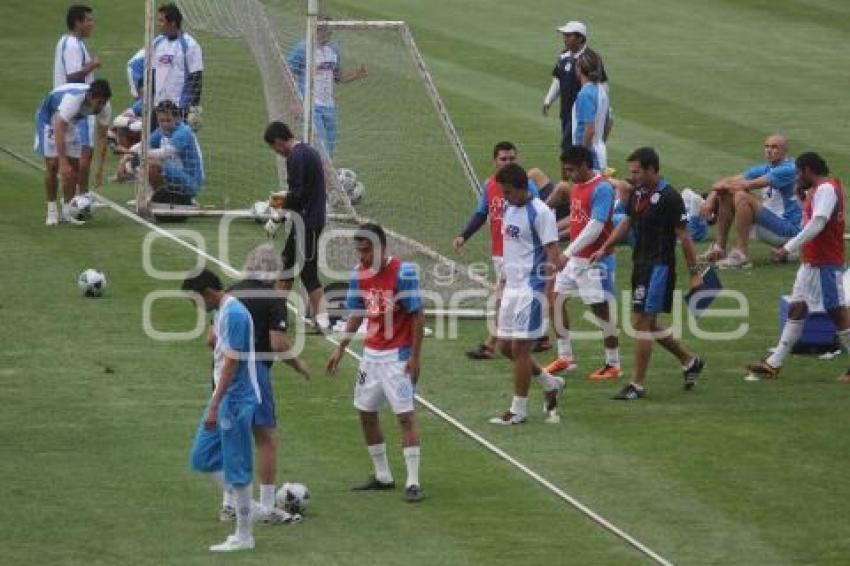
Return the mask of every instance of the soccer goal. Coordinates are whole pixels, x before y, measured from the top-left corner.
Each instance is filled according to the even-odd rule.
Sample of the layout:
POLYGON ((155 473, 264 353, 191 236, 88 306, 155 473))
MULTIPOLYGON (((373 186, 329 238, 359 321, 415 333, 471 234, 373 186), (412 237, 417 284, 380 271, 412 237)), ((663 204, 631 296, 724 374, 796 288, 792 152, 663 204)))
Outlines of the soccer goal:
MULTIPOLYGON (((203 128, 197 133, 205 162, 206 184, 199 201, 215 211, 248 209, 253 202, 286 185, 285 162, 271 153, 261 137, 268 120, 281 119, 322 152, 329 195, 330 228, 351 228, 366 220, 378 221, 389 233, 391 251, 421 265, 424 290, 439 297, 444 309, 484 305, 479 296, 490 287, 487 255, 465 252, 466 263, 459 263, 451 247, 452 239, 468 217, 480 189, 472 167, 408 27, 403 22, 338 20, 318 11, 313 2, 284 0, 268 7, 257 0, 178 0, 184 28, 198 40, 204 53, 203 128), (457 291, 469 291, 478 298, 459 300, 457 291)), ((330 267, 342 273, 355 264, 349 232, 328 230, 324 248, 330 267)))

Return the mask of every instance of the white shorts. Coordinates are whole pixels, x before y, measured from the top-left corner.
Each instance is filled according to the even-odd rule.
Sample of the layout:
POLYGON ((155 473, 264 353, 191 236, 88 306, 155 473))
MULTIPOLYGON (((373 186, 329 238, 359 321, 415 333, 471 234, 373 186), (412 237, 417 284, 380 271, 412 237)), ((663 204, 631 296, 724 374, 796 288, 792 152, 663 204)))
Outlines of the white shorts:
POLYGON ((414 388, 407 372, 405 361, 369 361, 364 357, 360 364, 356 377, 354 395, 354 407, 360 411, 367 412, 377 412, 386 399, 395 415, 414 411, 414 388))
MULTIPOLYGON (((57 157, 54 130, 50 124, 37 124, 34 145, 34 151, 46 158, 53 158, 57 157)), ((76 123, 69 123, 66 128, 66 155, 70 158, 79 158, 81 154, 81 143, 79 131, 76 123)))
POLYGON ((844 274, 845 270, 843 266, 836 265, 822 266, 814 266, 807 264, 802 264, 798 270, 792 291, 791 302, 805 302, 809 310, 815 312, 829 311, 839 307, 847 306, 843 283, 844 274))
POLYGON ((547 310, 544 303, 542 293, 536 294, 529 289, 520 289, 504 288, 497 319, 497 329, 496 334, 498 338, 507 339, 536 339, 542 337, 546 332, 548 327, 547 310))
POLYGON ((555 292, 569 296, 579 296, 585 305, 590 305, 603 303, 613 295, 613 286, 611 282, 611 275, 604 264, 592 264, 585 258, 570 257, 566 265, 557 275, 555 281, 555 292))

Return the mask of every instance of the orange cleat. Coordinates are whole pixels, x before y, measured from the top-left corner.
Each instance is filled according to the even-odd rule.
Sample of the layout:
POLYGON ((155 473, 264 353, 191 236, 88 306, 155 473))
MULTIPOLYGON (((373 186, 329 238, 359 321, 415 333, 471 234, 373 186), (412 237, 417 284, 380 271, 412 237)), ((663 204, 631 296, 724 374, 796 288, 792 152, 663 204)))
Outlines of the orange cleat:
POLYGON ((567 371, 571 371, 576 369, 578 365, 573 357, 561 357, 557 357, 545 367, 545 371, 553 375, 567 371))
POLYGON ((604 367, 588 375, 588 379, 594 381, 605 381, 618 379, 622 376, 622 372, 620 368, 606 364, 604 367))

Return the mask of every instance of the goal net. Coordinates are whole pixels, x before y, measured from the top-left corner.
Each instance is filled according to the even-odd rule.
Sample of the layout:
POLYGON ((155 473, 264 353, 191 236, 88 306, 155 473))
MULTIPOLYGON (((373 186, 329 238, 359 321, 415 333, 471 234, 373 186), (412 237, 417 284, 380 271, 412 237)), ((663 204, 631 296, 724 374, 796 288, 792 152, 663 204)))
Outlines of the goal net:
MULTIPOLYGON (((488 288, 489 258, 481 251, 457 256, 451 249, 453 238, 475 206, 478 188, 477 180, 407 26, 401 22, 371 22, 336 20, 322 16, 316 20, 314 55, 311 68, 314 109, 310 141, 323 155, 328 189, 329 223, 323 250, 328 263, 338 274, 347 272, 356 263, 349 230, 366 219, 378 222, 388 231, 390 252, 420 265, 424 290, 445 308, 481 306, 483 293, 488 288), (477 298, 457 299, 466 291, 477 298), (349 228, 335 236, 334 228, 349 228)), ((292 0, 277 1, 273 10, 256 0, 179 0, 184 28, 199 41, 204 54, 203 125, 197 136, 203 152, 206 183, 199 200, 207 207, 218 209, 244 209, 286 184, 285 162, 271 153, 261 137, 266 124, 275 118, 287 122, 300 138, 304 126, 307 79, 307 2, 292 0)))

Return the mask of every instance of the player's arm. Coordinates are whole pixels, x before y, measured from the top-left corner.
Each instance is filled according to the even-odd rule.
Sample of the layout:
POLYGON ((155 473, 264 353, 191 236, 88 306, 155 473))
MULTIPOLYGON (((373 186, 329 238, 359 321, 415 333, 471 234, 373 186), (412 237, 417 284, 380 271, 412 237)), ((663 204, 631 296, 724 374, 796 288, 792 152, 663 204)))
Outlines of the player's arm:
POLYGON ((483 226, 487 219, 488 215, 488 207, 485 188, 479 196, 476 209, 470 217, 465 228, 453 241, 454 251, 459 252, 465 243, 483 226))
POLYGON ((368 71, 364 63, 358 68, 352 71, 346 72, 341 72, 336 80, 337 83, 343 84, 355 81, 364 78, 368 76, 368 71))
POLYGON ((748 179, 741 175, 739 175, 730 179, 726 184, 727 189, 732 192, 746 191, 750 191, 766 187, 770 185, 770 180, 769 175, 763 175, 752 179, 748 179))
POLYGON ((630 217, 626 216, 614 229, 609 237, 601 247, 595 253, 590 256, 589 261, 592 263, 596 263, 603 257, 611 253, 618 243, 624 239, 631 227, 632 222, 630 217))
POLYGON ((609 105, 604 126, 603 136, 603 141, 607 142, 608 137, 609 139, 610 134, 613 129, 614 123, 613 113, 609 105))
POLYGON ((68 83, 84 83, 87 75, 101 66, 101 61, 99 57, 95 56, 90 61, 82 66, 79 70, 65 74, 68 83))
POLYGON ((406 364, 406 370, 413 384, 417 383, 419 376, 421 364, 421 349, 424 330, 424 322, 423 307, 421 299, 419 278, 416 267, 410 263, 403 263, 400 269, 396 286, 398 293, 397 299, 404 310, 412 316, 412 347, 410 357, 406 364))
POLYGON ((544 98, 542 110, 543 115, 546 116, 547 115, 553 101, 559 96, 560 92, 560 86, 559 82, 557 78, 553 78, 550 84, 550 86, 544 98))
POLYGON ((306 197, 305 193, 306 163, 303 153, 294 155, 291 154, 287 161, 287 165, 288 177, 287 181, 289 190, 286 197, 283 208, 288 210, 299 211, 303 209, 304 200, 306 197))
POLYGON ((226 393, 236 373, 240 359, 243 353, 236 349, 236 344, 247 342, 250 335, 250 321, 247 314, 231 314, 228 318, 224 331, 226 335, 217 338, 224 342, 224 360, 220 370, 218 382, 213 391, 205 421, 205 427, 210 429, 215 427, 217 420, 217 411, 222 399, 226 393))
POLYGON ((277 354, 276 358, 281 360, 306 379, 310 379, 310 372, 309 367, 292 349, 286 334, 288 327, 285 297, 277 290, 275 296, 270 299, 268 305, 268 317, 269 341, 272 351, 277 354))
POLYGON ((813 196, 813 209, 812 216, 803 228, 800 233, 773 252, 775 259, 782 261, 787 259, 788 255, 797 252, 806 243, 810 241, 823 231, 837 204, 837 198, 835 192, 830 185, 824 184, 817 187, 813 196))
POLYGON ((95 173, 95 187, 101 186, 103 182, 103 175, 106 159, 106 154, 108 146, 107 139, 107 134, 111 119, 111 106, 108 101, 101 111, 96 117, 96 146, 97 150, 96 155, 98 161, 95 173))
POLYGON ((681 245, 689 273, 689 283, 690 289, 694 289, 698 287, 702 284, 702 279, 697 261, 696 252, 693 242, 688 231, 685 222, 676 227, 676 235, 681 245))
POLYGON ((349 313, 343 333, 340 337, 338 345, 333 350, 326 363, 326 372, 334 376, 346 349, 360 327, 363 321, 365 313, 365 304, 359 286, 359 273, 355 269, 350 279, 348 291, 346 297, 346 308, 349 313))

